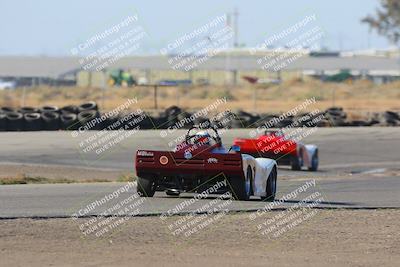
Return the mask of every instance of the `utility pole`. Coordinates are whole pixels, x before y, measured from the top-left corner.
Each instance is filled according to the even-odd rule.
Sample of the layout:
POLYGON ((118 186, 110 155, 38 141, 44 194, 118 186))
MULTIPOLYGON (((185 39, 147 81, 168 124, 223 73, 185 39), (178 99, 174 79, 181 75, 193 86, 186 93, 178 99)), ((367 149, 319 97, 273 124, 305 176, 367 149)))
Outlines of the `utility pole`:
POLYGON ((234 39, 234 48, 237 48, 239 46, 238 37, 238 21, 239 13, 237 8, 234 9, 233 17, 234 39))
MULTIPOLYGON (((226 52, 225 59, 225 85, 229 86, 231 84, 230 73, 231 73, 230 66, 230 49, 232 49, 231 46, 232 44, 230 39, 227 45, 226 49, 225 54, 226 52)), ((232 28, 232 22, 231 13, 228 13, 227 16, 226 26, 230 28, 232 28)))
POLYGON ((156 83, 154 86, 154 109, 157 110, 158 108, 157 95, 159 94, 157 93, 158 87, 156 83))

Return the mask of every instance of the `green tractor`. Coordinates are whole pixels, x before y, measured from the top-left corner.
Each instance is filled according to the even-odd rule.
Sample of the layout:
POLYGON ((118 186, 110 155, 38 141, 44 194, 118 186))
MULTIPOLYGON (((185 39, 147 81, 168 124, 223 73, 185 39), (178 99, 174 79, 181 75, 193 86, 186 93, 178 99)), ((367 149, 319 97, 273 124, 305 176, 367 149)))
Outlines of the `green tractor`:
POLYGON ((136 81, 130 73, 121 69, 116 69, 118 70, 111 70, 109 73, 109 80, 108 82, 110 86, 116 86, 129 87, 133 86, 137 84, 136 81))
POLYGON ((326 81, 331 82, 335 82, 339 83, 351 80, 353 77, 349 70, 341 70, 340 72, 334 75, 327 76, 325 80, 326 81))

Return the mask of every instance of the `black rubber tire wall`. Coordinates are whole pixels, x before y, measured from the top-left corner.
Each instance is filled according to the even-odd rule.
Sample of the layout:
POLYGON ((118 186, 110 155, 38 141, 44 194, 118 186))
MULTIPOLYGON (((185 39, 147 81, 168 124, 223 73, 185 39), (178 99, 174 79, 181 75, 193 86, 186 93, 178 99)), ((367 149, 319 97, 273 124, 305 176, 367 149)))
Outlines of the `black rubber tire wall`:
POLYGON ((41 114, 37 113, 26 113, 28 114, 24 114, 24 130, 27 131, 38 131, 43 129, 43 123, 42 119, 41 114))
POLYGON ((97 111, 98 110, 98 106, 97 105, 94 101, 89 101, 91 102, 87 102, 82 104, 78 107, 78 111, 81 112, 86 111, 93 110, 97 111))
POLYGON ((5 131, 7 130, 6 119, 6 114, 2 113, 0 113, 0 131, 5 131))
MULTIPOLYGON (((99 116, 98 112, 95 110, 86 110, 88 111, 83 111, 78 114, 78 120, 81 126, 84 126, 89 122, 99 116)), ((98 130, 101 126, 100 124, 96 123, 95 125, 91 126, 89 130, 98 130)))
POLYGON ((32 107, 26 106, 19 109, 19 111, 20 113, 25 114, 34 113, 38 113, 39 111, 39 109, 32 107))
POLYGON ((18 112, 10 112, 6 113, 6 120, 7 130, 10 131, 22 131, 24 123, 23 114, 22 114, 18 112))
POLYGON ((57 113, 59 112, 59 108, 56 106, 43 106, 40 110, 41 113, 51 112, 55 112, 57 113))
POLYGON ((78 106, 72 105, 67 105, 69 106, 65 106, 60 109, 60 113, 63 114, 71 114, 69 113, 78 114, 79 112, 79 110, 78 106))
POLYGON ((65 113, 60 115, 60 119, 61 129, 66 130, 74 130, 78 129, 79 125, 77 117, 77 115, 73 113, 65 113))
POLYGON ((46 130, 50 131, 55 130, 59 130, 60 128, 60 116, 58 113, 54 112, 46 112, 42 114, 43 124, 43 129, 46 130))

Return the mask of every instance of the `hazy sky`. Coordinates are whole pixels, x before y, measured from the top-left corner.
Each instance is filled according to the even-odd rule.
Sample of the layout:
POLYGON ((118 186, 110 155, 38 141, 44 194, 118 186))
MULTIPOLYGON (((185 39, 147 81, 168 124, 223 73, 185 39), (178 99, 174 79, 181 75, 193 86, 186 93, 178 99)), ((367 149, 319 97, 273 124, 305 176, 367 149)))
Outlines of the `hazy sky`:
POLYGON ((166 1, 144 0, 116 0, 112 1, 96 0, 70 0, 66 1, 58 0, 2 0, 0 4, 0 55, 70 55, 71 48, 95 34, 117 23, 123 18, 131 14, 138 14, 140 22, 148 33, 148 37, 143 42, 141 53, 150 54, 158 53, 160 49, 175 38, 205 23, 216 16, 232 11, 236 7, 239 12, 239 41, 249 47, 254 46, 264 40, 268 35, 273 33, 308 14, 317 14, 318 22, 326 31, 326 35, 322 42, 324 46, 334 50, 342 48, 344 50, 374 48, 385 48, 389 46, 388 42, 374 33, 370 34, 367 26, 360 23, 360 19, 368 13, 373 13, 378 4, 378 0, 338 0, 334 1, 318 0, 240 0, 204 0, 198 1, 170 0, 166 1))

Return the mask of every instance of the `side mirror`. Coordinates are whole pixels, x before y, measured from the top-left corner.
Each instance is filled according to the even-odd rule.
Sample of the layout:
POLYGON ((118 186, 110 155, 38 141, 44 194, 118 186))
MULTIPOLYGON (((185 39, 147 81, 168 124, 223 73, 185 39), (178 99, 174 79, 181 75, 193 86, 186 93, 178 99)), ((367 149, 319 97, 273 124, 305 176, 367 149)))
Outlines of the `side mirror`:
POLYGON ((236 145, 232 145, 234 146, 231 146, 230 151, 239 152, 241 151, 240 146, 236 145))

